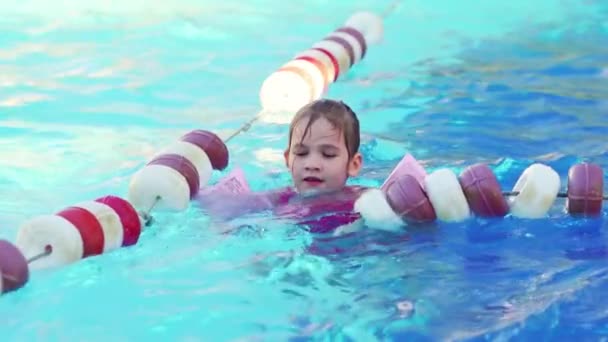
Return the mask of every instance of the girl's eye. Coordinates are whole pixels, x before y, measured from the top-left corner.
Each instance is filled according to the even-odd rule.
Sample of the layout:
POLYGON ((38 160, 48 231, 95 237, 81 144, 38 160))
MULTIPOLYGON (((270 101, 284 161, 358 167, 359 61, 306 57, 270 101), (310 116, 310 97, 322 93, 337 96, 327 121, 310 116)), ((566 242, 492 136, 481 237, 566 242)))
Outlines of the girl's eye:
POLYGON ((338 155, 335 154, 325 153, 324 154, 323 153, 324 157, 329 158, 334 158, 338 155))
POLYGON ((293 153, 297 156, 304 156, 308 154, 308 152, 306 151, 296 151, 293 153))

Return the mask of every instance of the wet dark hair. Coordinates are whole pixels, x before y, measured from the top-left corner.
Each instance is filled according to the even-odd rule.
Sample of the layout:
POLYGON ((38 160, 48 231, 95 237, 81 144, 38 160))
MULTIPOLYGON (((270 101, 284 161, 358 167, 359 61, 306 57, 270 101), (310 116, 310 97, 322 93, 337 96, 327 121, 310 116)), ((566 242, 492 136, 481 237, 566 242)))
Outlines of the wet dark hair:
POLYGON ((324 118, 330 122, 336 129, 340 129, 343 134, 349 157, 351 158, 358 152, 360 143, 360 134, 359 121, 354 111, 347 105, 343 102, 329 99, 319 99, 308 104, 302 107, 296 114, 290 125, 288 147, 291 146, 293 131, 295 127, 301 120, 308 119, 308 121, 302 139, 308 134, 313 123, 320 118, 324 118))

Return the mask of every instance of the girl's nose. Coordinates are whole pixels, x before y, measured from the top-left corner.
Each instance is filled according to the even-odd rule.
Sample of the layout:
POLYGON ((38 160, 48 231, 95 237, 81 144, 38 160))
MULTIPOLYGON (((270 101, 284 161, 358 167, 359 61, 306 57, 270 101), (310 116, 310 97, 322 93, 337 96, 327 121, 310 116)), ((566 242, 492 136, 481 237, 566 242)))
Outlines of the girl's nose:
POLYGON ((304 166, 306 171, 320 171, 321 167, 321 163, 318 157, 314 156, 310 156, 309 158, 306 158, 304 166))

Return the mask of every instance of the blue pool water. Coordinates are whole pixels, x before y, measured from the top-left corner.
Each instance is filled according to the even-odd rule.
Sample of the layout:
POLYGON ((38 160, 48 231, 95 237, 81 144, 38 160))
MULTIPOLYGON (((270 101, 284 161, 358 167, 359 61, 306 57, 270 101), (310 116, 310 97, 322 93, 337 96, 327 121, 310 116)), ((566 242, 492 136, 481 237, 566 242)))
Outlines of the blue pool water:
MULTIPOLYGON (((473 219, 457 224, 439 223, 398 233, 365 231, 337 239, 318 238, 328 245, 353 246, 351 253, 321 257, 305 252, 314 238, 304 230, 266 216, 238 217, 241 229, 231 236, 219 233, 226 228, 203 215, 193 206, 182 213, 156 213, 154 225, 147 229, 137 245, 58 269, 32 272, 29 284, 19 291, 0 297, 0 341, 48 340, 309 341, 521 340, 525 339, 597 341, 608 335, 608 296, 608 227, 605 208, 600 218, 575 220, 564 213, 564 201, 559 198, 546 219, 473 219)), ((344 22, 357 9, 383 12, 395 3, 388 1, 311 1, 306 4, 259 0, 248 2, 179 1, 168 4, 81 2, 8 1, 2 3, 0 50, 0 237, 13 241, 20 223, 36 215, 53 213, 69 205, 108 194, 125 195, 130 177, 156 152, 192 128, 208 129, 226 137, 259 111, 257 93, 262 80, 278 66, 344 22)), ((446 166, 457 172, 476 162, 489 163, 505 190, 510 189, 524 169, 533 162, 544 162, 560 173, 564 189, 570 165, 587 160, 608 169, 608 6, 601 0, 488 1, 402 1, 386 16, 384 42, 370 48, 367 58, 330 89, 328 96, 345 100, 360 115, 365 165, 358 184, 378 186, 405 152, 412 153, 429 171, 446 166)), ((286 125, 259 123, 230 142, 231 167, 242 166, 256 191, 286 185, 290 181, 280 158, 286 142, 286 125)))

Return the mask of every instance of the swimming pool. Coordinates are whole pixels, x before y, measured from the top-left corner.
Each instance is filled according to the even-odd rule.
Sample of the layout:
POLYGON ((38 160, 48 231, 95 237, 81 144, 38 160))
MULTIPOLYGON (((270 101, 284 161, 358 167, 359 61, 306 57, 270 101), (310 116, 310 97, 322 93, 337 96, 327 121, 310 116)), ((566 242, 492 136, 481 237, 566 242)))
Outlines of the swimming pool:
MULTIPOLYGON (((55 270, 33 272, 27 287, 0 298, 2 341, 43 340, 264 340, 341 340, 532 339, 597 340, 607 334, 608 318, 604 305, 608 288, 606 214, 596 219, 572 219, 563 213, 563 201, 558 199, 547 220, 471 220, 461 224, 440 224, 400 234, 367 231, 326 243, 365 246, 348 254, 323 258, 304 253, 312 237, 301 229, 261 216, 245 217, 239 234, 225 236, 193 207, 183 213, 161 213, 136 245, 55 270)), ((124 195, 131 175, 159 150, 191 128, 208 129, 225 136, 258 112, 258 86, 272 70, 343 22, 356 9, 383 11, 393 2, 310 1, 306 6, 272 1, 208 3, 204 1, 180 1, 165 5, 78 3, 60 5, 31 1, 1 4, 0 69, 0 237, 13 241, 19 224, 30 217, 56 211, 74 203, 109 194, 124 195)), ((608 93, 607 6, 600 1, 512 1, 500 3, 436 0, 403 2, 385 19, 385 43, 370 48, 366 59, 330 89, 329 96, 346 100, 359 114, 364 134, 365 167, 359 183, 378 186, 405 152, 413 153, 429 170, 448 166, 457 172, 478 161, 490 162, 504 189, 511 188, 525 167, 537 160, 558 170, 564 184, 569 166, 584 160, 608 167, 608 93)), ((256 191, 288 184, 280 155, 286 142, 284 125, 258 124, 230 142, 231 166, 243 166, 256 191)))

